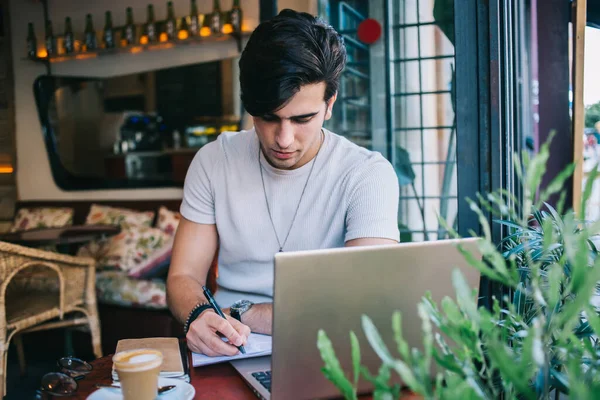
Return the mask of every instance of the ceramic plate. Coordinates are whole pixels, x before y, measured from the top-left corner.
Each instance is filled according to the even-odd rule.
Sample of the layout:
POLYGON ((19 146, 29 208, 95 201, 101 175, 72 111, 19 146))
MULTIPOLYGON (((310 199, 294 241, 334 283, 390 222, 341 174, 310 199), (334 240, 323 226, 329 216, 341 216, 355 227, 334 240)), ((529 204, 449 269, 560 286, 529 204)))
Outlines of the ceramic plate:
MULTIPOLYGON (((161 395, 156 398, 159 400, 192 400, 195 394, 195 390, 193 386, 183 380, 168 378, 164 378, 160 377, 158 382, 159 386, 176 385, 176 389, 161 395)), ((95 390, 86 400, 122 400, 123 398, 120 389, 105 388, 95 390)))

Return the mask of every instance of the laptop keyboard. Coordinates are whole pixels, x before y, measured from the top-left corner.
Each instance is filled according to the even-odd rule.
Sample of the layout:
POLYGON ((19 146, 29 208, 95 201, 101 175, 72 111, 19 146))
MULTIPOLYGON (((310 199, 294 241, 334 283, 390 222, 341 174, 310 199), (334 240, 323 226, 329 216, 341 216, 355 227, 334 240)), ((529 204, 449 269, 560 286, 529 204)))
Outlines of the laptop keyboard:
POLYGON ((271 390, 271 372, 269 369, 268 371, 260 372, 256 372, 252 373, 252 376, 257 380, 270 392, 271 390))

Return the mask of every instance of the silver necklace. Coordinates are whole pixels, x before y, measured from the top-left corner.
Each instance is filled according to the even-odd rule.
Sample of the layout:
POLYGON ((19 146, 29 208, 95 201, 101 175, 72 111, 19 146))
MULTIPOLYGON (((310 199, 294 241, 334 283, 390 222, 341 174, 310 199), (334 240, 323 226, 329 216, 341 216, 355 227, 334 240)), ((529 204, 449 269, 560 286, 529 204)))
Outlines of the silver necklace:
POLYGON ((261 148, 259 142, 259 147, 258 160, 262 184, 263 191, 266 205, 270 221, 277 241, 279 246, 279 252, 283 252, 283 248, 285 245, 291 232, 293 225, 299 210, 300 205, 309 181, 319 153, 324 141, 324 134, 321 129, 322 136, 322 140, 318 150, 314 158, 306 181, 304 186, 297 206, 289 229, 282 244, 280 241, 277 232, 275 228, 268 201, 264 181, 263 172, 263 168, 260 159, 261 148))

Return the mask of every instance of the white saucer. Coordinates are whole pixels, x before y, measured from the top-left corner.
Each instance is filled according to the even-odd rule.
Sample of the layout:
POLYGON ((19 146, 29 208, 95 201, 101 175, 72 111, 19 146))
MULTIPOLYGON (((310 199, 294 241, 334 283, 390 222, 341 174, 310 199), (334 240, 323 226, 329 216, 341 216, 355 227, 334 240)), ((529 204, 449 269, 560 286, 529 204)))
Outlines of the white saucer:
MULTIPOLYGON (((159 377, 158 384, 159 386, 174 385, 177 387, 173 390, 168 392, 157 397, 158 400, 193 400, 195 393, 194 387, 188 383, 182 380, 170 378, 165 378, 159 377)), ((106 388, 102 388, 97 390, 87 397, 87 400, 123 400, 123 397, 119 389, 106 388)))

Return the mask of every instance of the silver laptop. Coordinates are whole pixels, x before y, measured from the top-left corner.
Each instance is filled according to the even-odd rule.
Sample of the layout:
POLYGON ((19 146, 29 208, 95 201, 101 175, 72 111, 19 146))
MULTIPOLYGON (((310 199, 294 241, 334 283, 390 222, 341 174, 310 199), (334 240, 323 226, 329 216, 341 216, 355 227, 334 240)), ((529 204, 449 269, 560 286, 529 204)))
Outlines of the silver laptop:
MULTIPOLYGON (((431 291, 434 300, 439 303, 445 296, 455 298, 451 275, 453 270, 459 268, 472 288, 479 288, 480 273, 467 263, 456 247, 459 243, 480 258, 474 238, 466 239, 402 244, 281 253, 275 254, 273 344, 272 356, 232 361, 233 365, 259 397, 266 399, 309 399, 339 396, 339 391, 320 373, 323 365, 317 346, 317 331, 323 329, 332 341, 340 362, 349 377, 352 370, 349 333, 352 329, 357 334, 361 347, 362 362, 375 376, 381 362, 369 346, 361 326, 361 315, 368 315, 374 322, 391 351, 395 348, 391 324, 392 313, 396 310, 402 311, 403 333, 410 347, 422 347, 421 321, 417 312, 417 305, 427 291, 431 291)), ((368 382, 361 380, 358 393, 371 391, 372 387, 368 382)))

